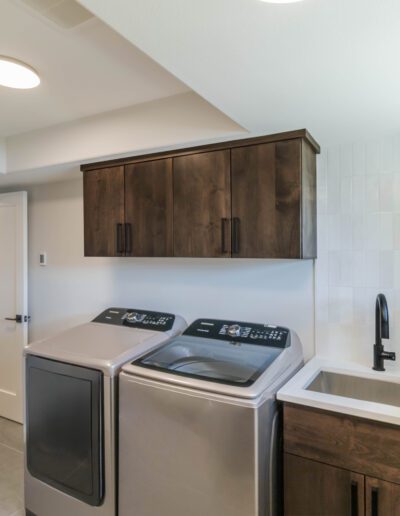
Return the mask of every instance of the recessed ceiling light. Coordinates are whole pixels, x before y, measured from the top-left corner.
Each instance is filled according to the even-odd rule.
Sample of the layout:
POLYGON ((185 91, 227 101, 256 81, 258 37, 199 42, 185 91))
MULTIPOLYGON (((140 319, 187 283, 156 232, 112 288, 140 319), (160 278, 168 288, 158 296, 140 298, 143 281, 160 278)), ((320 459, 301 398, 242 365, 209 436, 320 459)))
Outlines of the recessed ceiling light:
POLYGON ((12 58, 0 56, 0 85, 11 88, 22 89, 30 89, 40 85, 40 79, 37 73, 29 66, 24 63, 12 58))

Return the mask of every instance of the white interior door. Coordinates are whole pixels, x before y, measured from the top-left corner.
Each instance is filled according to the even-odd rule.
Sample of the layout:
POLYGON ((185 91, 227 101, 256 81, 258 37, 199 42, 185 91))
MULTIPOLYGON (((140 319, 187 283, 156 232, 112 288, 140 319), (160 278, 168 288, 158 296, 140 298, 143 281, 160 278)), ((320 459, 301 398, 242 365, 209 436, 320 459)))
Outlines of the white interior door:
POLYGON ((27 342, 27 323, 24 318, 28 315, 27 290, 27 196, 26 191, 6 194, 0 194, 0 416, 22 422, 22 371, 23 349, 27 342), (21 322, 6 319, 13 319, 21 317, 21 322))

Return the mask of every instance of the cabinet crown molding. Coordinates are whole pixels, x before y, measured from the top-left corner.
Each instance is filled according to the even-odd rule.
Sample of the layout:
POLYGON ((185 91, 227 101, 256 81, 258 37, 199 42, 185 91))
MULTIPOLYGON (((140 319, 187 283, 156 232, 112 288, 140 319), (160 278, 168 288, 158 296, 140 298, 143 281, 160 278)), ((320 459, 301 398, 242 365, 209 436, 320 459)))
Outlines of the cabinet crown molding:
POLYGON ((255 137, 240 139, 197 146, 181 148, 172 150, 136 155, 128 157, 82 164, 80 168, 82 172, 95 169, 106 168, 151 160, 176 157, 196 153, 209 152, 215 150, 219 150, 237 148, 255 144, 270 143, 288 140, 301 139, 307 142, 316 154, 320 154, 320 146, 312 136, 307 129, 301 129, 299 130, 291 131, 255 137))

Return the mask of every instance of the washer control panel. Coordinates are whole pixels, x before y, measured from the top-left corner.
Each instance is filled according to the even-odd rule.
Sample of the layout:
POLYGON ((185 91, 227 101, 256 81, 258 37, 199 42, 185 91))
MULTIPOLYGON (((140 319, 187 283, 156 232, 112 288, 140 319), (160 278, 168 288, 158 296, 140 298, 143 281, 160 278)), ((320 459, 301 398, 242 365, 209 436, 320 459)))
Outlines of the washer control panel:
POLYGON ((268 324, 263 324, 209 319, 198 319, 191 324, 183 334, 188 335, 206 338, 261 345, 284 348, 290 346, 290 333, 289 329, 268 324))
POLYGON ((166 331, 171 330, 174 324, 175 318, 173 314, 136 309, 110 308, 103 312, 92 321, 95 322, 144 329, 156 331, 166 331))

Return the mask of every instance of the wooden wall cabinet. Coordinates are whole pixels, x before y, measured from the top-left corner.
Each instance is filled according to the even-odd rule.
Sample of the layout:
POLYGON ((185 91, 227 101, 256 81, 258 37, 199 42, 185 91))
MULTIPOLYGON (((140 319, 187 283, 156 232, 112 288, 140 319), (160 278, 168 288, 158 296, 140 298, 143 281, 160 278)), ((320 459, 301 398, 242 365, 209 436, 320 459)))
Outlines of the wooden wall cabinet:
POLYGON ((231 217, 230 158, 230 150, 223 150, 213 152, 183 156, 174 158, 174 257, 222 257, 231 255, 231 242, 230 221, 231 217))
POLYGON ((132 158, 82 166, 84 175, 85 231, 85 256, 150 256, 262 258, 288 258, 299 259, 316 257, 316 154, 320 149, 306 130, 292 132, 132 158))
POLYGON ((284 516, 400 516, 400 429, 394 426, 309 408, 289 404, 284 405, 284 516))
POLYGON ((84 248, 85 256, 123 256, 123 251, 121 241, 125 214, 124 183, 124 166, 119 166, 90 171, 84 174, 84 248))
POLYGON ((172 159, 166 159, 115 167, 95 169, 84 173, 84 242, 85 256, 144 256, 159 257, 172 256, 173 252, 172 218, 173 214, 172 199, 172 159))
POLYGON ((126 256, 146 257, 165 257, 173 255, 173 188, 172 159, 161 160, 130 164, 125 167, 125 222, 128 241, 125 242, 125 250, 126 256))

